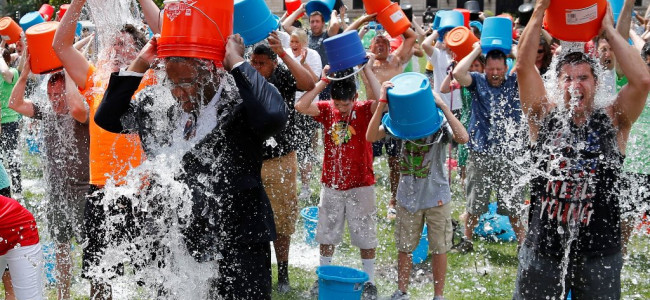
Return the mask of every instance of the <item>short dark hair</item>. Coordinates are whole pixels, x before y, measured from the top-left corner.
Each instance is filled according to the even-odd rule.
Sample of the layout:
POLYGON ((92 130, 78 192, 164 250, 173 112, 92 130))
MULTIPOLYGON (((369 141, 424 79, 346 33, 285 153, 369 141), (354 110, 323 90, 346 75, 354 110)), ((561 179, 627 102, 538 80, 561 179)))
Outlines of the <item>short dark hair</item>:
POLYGON ((641 53, 642 58, 645 60, 647 60, 647 59, 650 54, 650 41, 648 42, 646 42, 642 48, 641 53))
MULTIPOLYGON (((352 76, 345 79, 340 80, 332 81, 331 86, 331 98, 337 100, 353 100, 356 94, 356 84, 354 76, 352 76)), ((344 77, 349 75, 354 71, 351 69, 347 69, 342 71, 336 72, 331 77, 338 78, 344 77)))
POLYGON ((270 48, 270 46, 264 43, 260 43, 255 46, 252 53, 256 55, 265 55, 270 58, 268 59, 274 60, 278 59, 277 58, 277 54, 270 48))
POLYGON ((488 59, 497 60, 503 60, 505 66, 506 65, 507 66, 506 57, 505 53, 499 50, 490 50, 486 55, 486 62, 488 59))
POLYGON ((325 22, 323 14, 319 11, 315 11, 313 12, 309 15, 309 19, 311 19, 311 17, 316 16, 320 16, 322 21, 325 22))
POLYGON ((65 81, 65 77, 63 71, 62 71, 52 74, 48 80, 48 86, 50 86, 54 85, 60 81, 65 81))
POLYGON ((584 53, 582 52, 572 52, 563 56, 559 61, 556 66, 556 75, 559 77, 562 68, 566 65, 572 65, 587 64, 590 66, 591 72, 595 79, 598 80, 598 77, 595 70, 597 65, 596 61, 584 53))
POLYGON ((125 24, 120 30, 121 33, 126 33, 132 36, 133 39, 135 43, 135 45, 138 51, 139 51, 146 45, 147 41, 148 41, 143 32, 137 29, 134 25, 130 24, 125 24))

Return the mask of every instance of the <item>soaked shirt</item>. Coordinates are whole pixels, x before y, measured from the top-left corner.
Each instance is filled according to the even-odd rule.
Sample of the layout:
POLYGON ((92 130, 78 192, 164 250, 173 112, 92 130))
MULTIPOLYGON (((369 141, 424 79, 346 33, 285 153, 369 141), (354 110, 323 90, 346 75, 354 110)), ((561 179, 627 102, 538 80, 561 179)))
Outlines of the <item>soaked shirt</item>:
POLYGON ((0 256, 4 255, 10 250, 16 247, 34 245, 38 243, 39 239, 37 226, 33 216, 28 210, 21 206, 19 202, 13 199, 2 196, 0 196, 0 256))
POLYGON ((5 169, 3 164, 0 163, 0 189, 2 189, 6 188, 10 186, 10 182, 9 177, 5 169))
POLYGON ((616 132, 610 119, 603 110, 595 111, 584 126, 576 126, 566 115, 562 115, 555 109, 546 119, 540 129, 538 139, 532 150, 533 160, 536 167, 536 174, 531 183, 531 204, 529 214, 529 229, 525 242, 540 253, 555 256, 562 256, 569 245, 572 253, 585 254, 612 254, 621 250, 620 216, 617 187, 617 183, 623 159, 617 145, 616 132))

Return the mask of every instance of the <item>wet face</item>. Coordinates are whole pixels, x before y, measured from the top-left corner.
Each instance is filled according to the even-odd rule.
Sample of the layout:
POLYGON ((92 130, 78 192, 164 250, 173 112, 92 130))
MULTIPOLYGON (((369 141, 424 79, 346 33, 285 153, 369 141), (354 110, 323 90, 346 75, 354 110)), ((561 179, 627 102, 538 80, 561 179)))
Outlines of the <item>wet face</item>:
POLYGON ((560 87, 564 94, 564 100, 566 108, 573 108, 574 114, 583 116, 592 110, 596 91, 597 83, 595 78, 592 73, 591 67, 587 62, 574 65, 568 64, 563 66, 560 70, 559 81, 560 87))
POLYGON ((598 49, 597 49, 601 65, 607 70, 611 70, 614 68, 615 62, 615 58, 614 54, 611 49, 610 45, 607 40, 603 39, 600 39, 598 43, 598 49))
POLYGON ((358 96, 358 94, 355 94, 354 98, 350 100, 338 100, 334 99, 333 102, 336 109, 344 116, 348 115, 351 111, 358 96))
POLYGON ((53 83, 48 83, 47 88, 47 94, 54 112, 59 115, 67 114, 68 111, 65 99, 66 95, 65 90, 65 82, 62 78, 62 80, 58 80, 53 83))
POLYGON ((269 79, 277 66, 277 60, 272 60, 269 56, 262 54, 252 54, 251 57, 250 63, 261 75, 267 79, 269 79))
POLYGON ((119 33, 116 37, 109 49, 109 57, 111 72, 116 72, 123 68, 127 67, 137 56, 138 52, 133 38, 130 34, 126 33, 119 33))
POLYGON ((505 77, 507 70, 507 65, 503 59, 493 59, 489 58, 486 60, 485 73, 488 83, 492 86, 497 87, 501 85, 505 81, 505 77))
POLYGON ((195 60, 189 59, 184 60, 166 59, 165 66, 169 87, 172 95, 186 113, 198 109, 198 104, 202 102, 207 104, 212 98, 216 92, 213 84, 208 83, 214 78, 206 66, 195 60))
POLYGON ((484 71, 484 67, 481 63, 479 59, 477 59, 471 64, 470 68, 470 72, 474 72, 483 73, 484 71))
POLYGON ((313 34, 314 34, 318 35, 322 33, 324 25, 325 24, 322 16, 318 15, 314 15, 316 16, 312 16, 309 18, 310 24, 310 28, 313 34))
POLYGON ((381 35, 377 35, 372 41, 370 48, 370 51, 374 54, 376 59, 379 60, 386 60, 390 52, 390 41, 385 37, 381 35))

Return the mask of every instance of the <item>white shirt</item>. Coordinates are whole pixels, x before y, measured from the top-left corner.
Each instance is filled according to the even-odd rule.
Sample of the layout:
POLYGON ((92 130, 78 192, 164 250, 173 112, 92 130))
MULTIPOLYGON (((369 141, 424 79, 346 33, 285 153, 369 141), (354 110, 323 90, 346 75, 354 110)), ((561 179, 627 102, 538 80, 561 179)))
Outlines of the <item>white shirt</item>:
POLYGON ((433 91, 440 94, 443 100, 446 104, 451 110, 458 110, 462 108, 462 101, 460 91, 458 88, 451 93, 447 93, 445 94, 440 92, 441 87, 442 83, 447 75, 446 70, 453 60, 451 56, 445 51, 441 50, 437 48, 433 48, 434 52, 432 56, 429 57, 429 61, 430 61, 434 68, 433 73, 434 82, 433 83, 433 91))
MULTIPOLYGON (((308 48, 305 60, 305 62, 318 77, 320 77, 322 72, 322 67, 321 58, 317 51, 308 48)), ((290 48, 286 48, 285 51, 288 55, 290 57, 299 62, 302 60, 302 55, 294 56, 293 52, 290 48)), ((296 94, 296 100, 301 99, 299 98, 306 93, 299 90, 296 94)), ((319 97, 317 96, 314 101, 318 101, 319 97)))

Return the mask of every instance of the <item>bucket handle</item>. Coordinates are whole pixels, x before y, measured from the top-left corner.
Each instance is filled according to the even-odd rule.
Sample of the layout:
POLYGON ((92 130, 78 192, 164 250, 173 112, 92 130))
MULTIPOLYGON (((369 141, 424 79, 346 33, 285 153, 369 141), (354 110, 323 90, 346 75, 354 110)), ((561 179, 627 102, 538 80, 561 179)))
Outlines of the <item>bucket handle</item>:
POLYGON ((227 42, 222 33, 219 27, 214 20, 200 9, 192 4, 188 3, 188 0, 166 0, 162 3, 166 4, 169 3, 178 3, 182 2, 186 4, 188 6, 192 8, 193 8, 199 12, 205 17, 212 23, 213 23, 217 30, 223 42, 225 43, 227 42))
POLYGON ((420 84, 420 89, 425 89, 427 87, 428 83, 428 79, 423 79, 421 85, 420 84))
POLYGON ((339 78, 332 77, 328 75, 327 78, 328 79, 332 81, 338 81, 346 79, 351 77, 355 75, 361 71, 367 65, 368 61, 367 61, 363 63, 364 64, 352 73, 343 77, 339 78))

